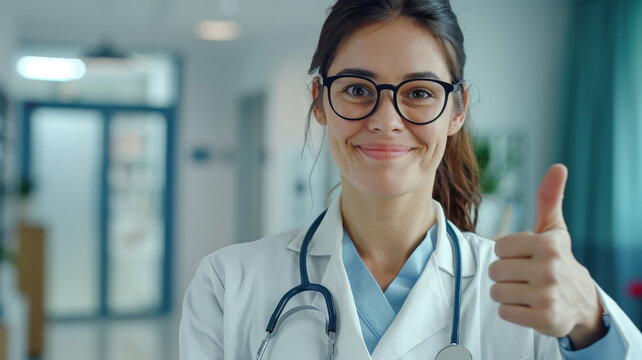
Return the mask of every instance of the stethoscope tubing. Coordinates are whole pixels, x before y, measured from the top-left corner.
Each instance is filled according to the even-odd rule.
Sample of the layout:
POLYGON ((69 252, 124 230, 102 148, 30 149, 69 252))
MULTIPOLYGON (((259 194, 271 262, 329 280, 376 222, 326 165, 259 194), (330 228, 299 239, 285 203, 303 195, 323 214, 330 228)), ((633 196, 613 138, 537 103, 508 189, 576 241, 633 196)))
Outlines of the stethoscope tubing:
MULTIPOLYGON (((300 249, 299 262, 301 283, 288 291, 283 295, 271 316, 266 329, 268 335, 259 349, 258 358, 261 358, 266 347, 270 337, 272 337, 279 319, 288 301, 298 294, 307 291, 311 291, 321 293, 324 297, 326 304, 328 315, 328 321, 326 329, 326 333, 333 342, 334 336, 336 332, 336 310, 332 295, 326 287, 320 284, 310 283, 307 268, 307 255, 309 244, 320 224, 327 212, 327 208, 318 216, 308 229, 306 233, 300 249)), ((459 330, 461 307, 461 283, 462 279, 461 268, 461 252, 458 237, 448 221, 446 221, 446 229, 453 245, 454 254, 453 259, 455 270, 455 281, 452 328, 451 333, 451 346, 459 346, 459 330)), ((465 350, 469 356, 468 350, 465 350)))
POLYGON ((462 278, 461 271, 461 253, 458 238, 447 220, 446 223, 447 232, 453 244, 453 249, 455 253, 453 259, 455 267, 455 286, 453 310, 453 323, 451 333, 451 344, 459 344, 459 328, 461 304, 461 282, 462 278))
POLYGON ((327 335, 331 332, 336 332, 336 312, 333 298, 330 292, 327 288, 320 284, 310 283, 307 268, 307 253, 310 242, 317 229, 327 212, 327 208, 318 216, 309 228, 305 236, 301 247, 299 260, 301 283, 297 286, 291 289, 283 296, 279 302, 268 323, 266 330, 269 334, 273 332, 280 317, 288 301, 301 292, 310 291, 321 293, 324 297, 326 303, 329 319, 326 330, 327 335))

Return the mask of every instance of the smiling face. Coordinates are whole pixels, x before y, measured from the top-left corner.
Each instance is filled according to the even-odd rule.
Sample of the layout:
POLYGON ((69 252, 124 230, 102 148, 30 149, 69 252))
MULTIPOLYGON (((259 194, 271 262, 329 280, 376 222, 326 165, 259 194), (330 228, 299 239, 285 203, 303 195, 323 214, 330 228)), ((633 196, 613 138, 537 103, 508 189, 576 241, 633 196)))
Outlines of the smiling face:
MULTIPOLYGON (((314 116, 321 125, 327 126, 327 137, 330 151, 341 173, 343 191, 356 191, 375 197, 395 197, 405 195, 415 195, 431 198, 435 174, 443 156, 448 136, 455 134, 463 125, 465 118, 465 103, 463 109, 457 109, 452 93, 444 111, 436 121, 425 125, 414 124, 404 120, 395 109, 392 91, 383 90, 378 106, 372 114, 361 120, 352 121, 341 118, 330 107, 327 94, 327 87, 322 89, 315 78, 312 89, 312 95, 315 99, 319 91, 323 90, 322 105, 313 107, 314 116)), ((366 74, 375 82, 397 85, 413 74, 433 72, 437 80, 452 82, 441 46, 431 34, 407 18, 401 17, 389 22, 372 24, 362 27, 346 38, 337 51, 327 75, 332 76, 346 72, 366 74)))

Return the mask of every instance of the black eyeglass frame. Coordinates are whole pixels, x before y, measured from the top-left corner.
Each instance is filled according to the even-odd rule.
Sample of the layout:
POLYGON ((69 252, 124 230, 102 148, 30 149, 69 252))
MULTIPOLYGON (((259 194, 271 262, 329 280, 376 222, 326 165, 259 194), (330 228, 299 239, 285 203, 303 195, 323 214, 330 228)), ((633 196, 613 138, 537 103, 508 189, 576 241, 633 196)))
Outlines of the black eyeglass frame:
POLYGON ((427 78, 420 78, 408 79, 396 85, 390 84, 377 84, 369 78, 361 76, 348 74, 343 74, 327 77, 321 77, 321 85, 328 88, 328 99, 331 107, 336 115, 346 120, 353 121, 357 121, 366 118, 376 111, 379 102, 381 98, 381 92, 384 90, 389 90, 393 92, 393 103, 398 114, 405 120, 411 123, 419 125, 427 125, 437 120, 443 113, 447 105, 450 93, 457 91, 463 82, 461 81, 453 84, 439 80, 427 78), (397 100, 398 89, 409 82, 418 80, 434 82, 442 86, 445 91, 445 100, 442 108, 438 115, 434 119, 427 122, 418 122, 410 120, 403 115, 399 108, 397 100), (331 84, 338 79, 347 77, 358 78, 367 81, 374 85, 377 91, 377 97, 375 105, 369 113, 362 117, 354 118, 345 117, 337 112, 332 103, 330 92, 331 84))

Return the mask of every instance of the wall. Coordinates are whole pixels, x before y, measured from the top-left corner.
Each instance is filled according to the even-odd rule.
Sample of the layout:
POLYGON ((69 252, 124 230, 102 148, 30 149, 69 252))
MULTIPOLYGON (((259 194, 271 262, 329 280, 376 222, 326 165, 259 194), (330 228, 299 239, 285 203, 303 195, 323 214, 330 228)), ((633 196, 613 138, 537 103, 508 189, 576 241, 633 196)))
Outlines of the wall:
MULTIPOLYGON (((294 226, 284 215, 284 186, 291 184, 293 180, 285 176, 293 163, 300 164, 298 174, 309 174, 310 161, 297 161, 303 144, 304 122, 308 104, 307 87, 310 78, 305 74, 317 35, 297 33, 290 38, 267 43, 253 42, 242 48, 213 45, 209 51, 187 50, 184 54, 184 87, 179 140, 178 196, 179 201, 176 236, 177 258, 176 305, 180 306, 185 288, 194 273, 196 263, 203 257, 215 250, 236 242, 236 186, 237 166, 227 153, 240 147, 236 124, 240 97, 263 90, 267 94, 265 119, 267 131, 265 137, 267 152, 264 167, 264 225, 263 234, 268 235, 294 226), (195 145, 212 149, 212 158, 208 163, 198 164, 190 160, 190 152, 195 145)), ((325 173, 316 169, 314 175, 323 177, 325 173)), ((321 204, 322 200, 315 196, 315 204, 321 204)))
POLYGON ((175 305, 180 306, 185 287, 193 275, 197 261, 211 252, 221 247, 235 242, 236 165, 232 156, 236 146, 236 128, 235 123, 236 113, 234 91, 227 86, 233 86, 235 72, 229 70, 233 65, 232 59, 210 49, 185 51, 183 58, 183 99, 178 120, 176 194, 177 198, 175 242, 176 275, 177 279, 175 305), (193 161, 192 154, 196 147, 210 151, 210 160, 203 162, 193 161))
POLYGON ((0 2, 0 82, 5 83, 8 78, 9 72, 12 67, 10 63, 15 40, 15 25, 12 15, 11 17, 12 12, 8 5, 0 2))
POLYGON ((517 132, 526 136, 523 182, 520 186, 523 192, 525 224, 524 229, 532 229, 534 224, 536 191, 543 176, 548 168, 555 160, 555 134, 561 131, 558 100, 564 88, 559 82, 562 76, 566 36, 570 22, 570 2, 546 0, 540 1, 514 1, 492 0, 483 1, 465 0, 453 0, 453 7, 459 18, 465 37, 465 44, 468 57, 465 76, 473 90, 471 113, 471 123, 473 131, 480 134, 503 132, 517 132))
MULTIPOLYGON (((7 94, 11 103, 11 94, 7 86, 7 81, 13 68, 11 62, 16 35, 15 26, 12 15, 12 11, 8 4, 0 3, 0 87, 7 94)), ((12 187, 16 181, 17 171, 17 165, 15 147, 12 145, 15 143, 16 125, 11 107, 7 119, 7 142, 3 148, 5 152, 2 156, 2 168, 0 168, 0 177, 3 178, 5 186, 12 187)), ((3 217, 0 220, 4 222, 3 228, 7 228, 11 224, 15 214, 15 207, 14 198, 5 193, 5 197, 1 213, 3 217)), ((5 188, 5 192, 10 190, 5 188)))

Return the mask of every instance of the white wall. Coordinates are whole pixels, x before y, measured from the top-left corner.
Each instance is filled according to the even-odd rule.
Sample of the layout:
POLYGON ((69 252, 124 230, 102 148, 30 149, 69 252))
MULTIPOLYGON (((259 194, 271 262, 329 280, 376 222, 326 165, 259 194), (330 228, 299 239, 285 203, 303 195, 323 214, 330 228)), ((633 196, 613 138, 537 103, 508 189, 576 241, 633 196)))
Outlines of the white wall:
MULTIPOLYGON (((266 162, 264 166, 263 209, 264 219, 262 233, 266 235, 307 225, 322 208, 327 185, 325 179, 326 172, 324 159, 320 159, 312 174, 314 196, 312 201, 307 190, 308 179, 320 141, 318 137, 312 143, 313 149, 305 149, 301 155, 304 144, 306 118, 311 100, 310 87, 312 76, 307 75, 308 67, 318 39, 318 34, 310 32, 292 38, 280 39, 279 43, 267 49, 254 49, 244 59, 250 60, 244 63, 245 69, 262 69, 264 84, 254 84, 253 88, 262 88, 267 91, 266 122, 266 162), (294 190, 297 183, 304 183, 307 189, 298 196, 294 190)), ((252 92, 252 86, 239 89, 240 94, 246 91, 252 92)), ((320 128, 312 126, 318 136, 320 128)), ((311 125, 317 125, 312 117, 311 125)))
MULTIPOLYGON (((265 229, 261 232, 268 234, 290 228, 288 219, 284 217, 284 187, 291 183, 291 178, 284 176, 291 168, 293 158, 300 168, 298 174, 305 173, 306 185, 310 162, 296 162, 303 143, 305 119, 308 101, 307 88, 309 80, 307 68, 319 34, 297 34, 287 39, 280 38, 272 43, 253 43, 242 49, 232 49, 214 45, 210 51, 187 50, 184 55, 184 87, 179 138, 178 196, 179 201, 176 237, 177 265, 176 304, 180 305, 184 291, 193 274, 198 260, 217 249, 236 242, 236 186, 237 166, 218 157, 217 152, 230 150, 235 151, 239 147, 237 129, 239 99, 243 96, 260 91, 266 92, 266 152, 264 198, 265 229), (190 150, 197 145, 208 147, 215 151, 212 160, 204 164, 197 164, 190 160, 190 150)), ((322 200, 315 195, 315 205, 322 206, 322 200)), ((316 169, 314 175, 323 176, 323 172, 316 169)))
POLYGON ((471 109, 473 131, 480 133, 507 132, 520 132, 526 135, 523 194, 525 209, 525 229, 532 229, 534 223, 536 190, 544 174, 553 161, 556 135, 562 128, 562 120, 559 116, 559 98, 565 88, 559 82, 562 76, 567 34, 570 23, 570 2, 547 0, 539 1, 477 0, 453 0, 453 8, 459 19, 465 38, 465 45, 468 57, 465 78, 477 89, 478 99, 471 109))
POLYGON ((11 10, 6 4, 0 4, 0 83, 7 83, 9 72, 12 68, 10 64, 11 58, 13 53, 13 49, 15 41, 15 26, 11 10))
POLYGON ((185 51, 183 61, 183 100, 178 121, 176 191, 177 203, 175 225, 175 254, 177 283, 176 290, 176 304, 180 305, 185 287, 193 275, 197 261, 211 252, 221 247, 235 242, 236 206, 236 164, 225 159, 225 153, 234 152, 237 145, 235 120, 237 116, 236 101, 233 89, 227 86, 234 86, 235 72, 230 70, 233 66, 233 60, 210 49, 185 51), (210 151, 211 157, 209 161, 200 163, 193 160, 191 154, 195 147, 202 147, 210 151))

